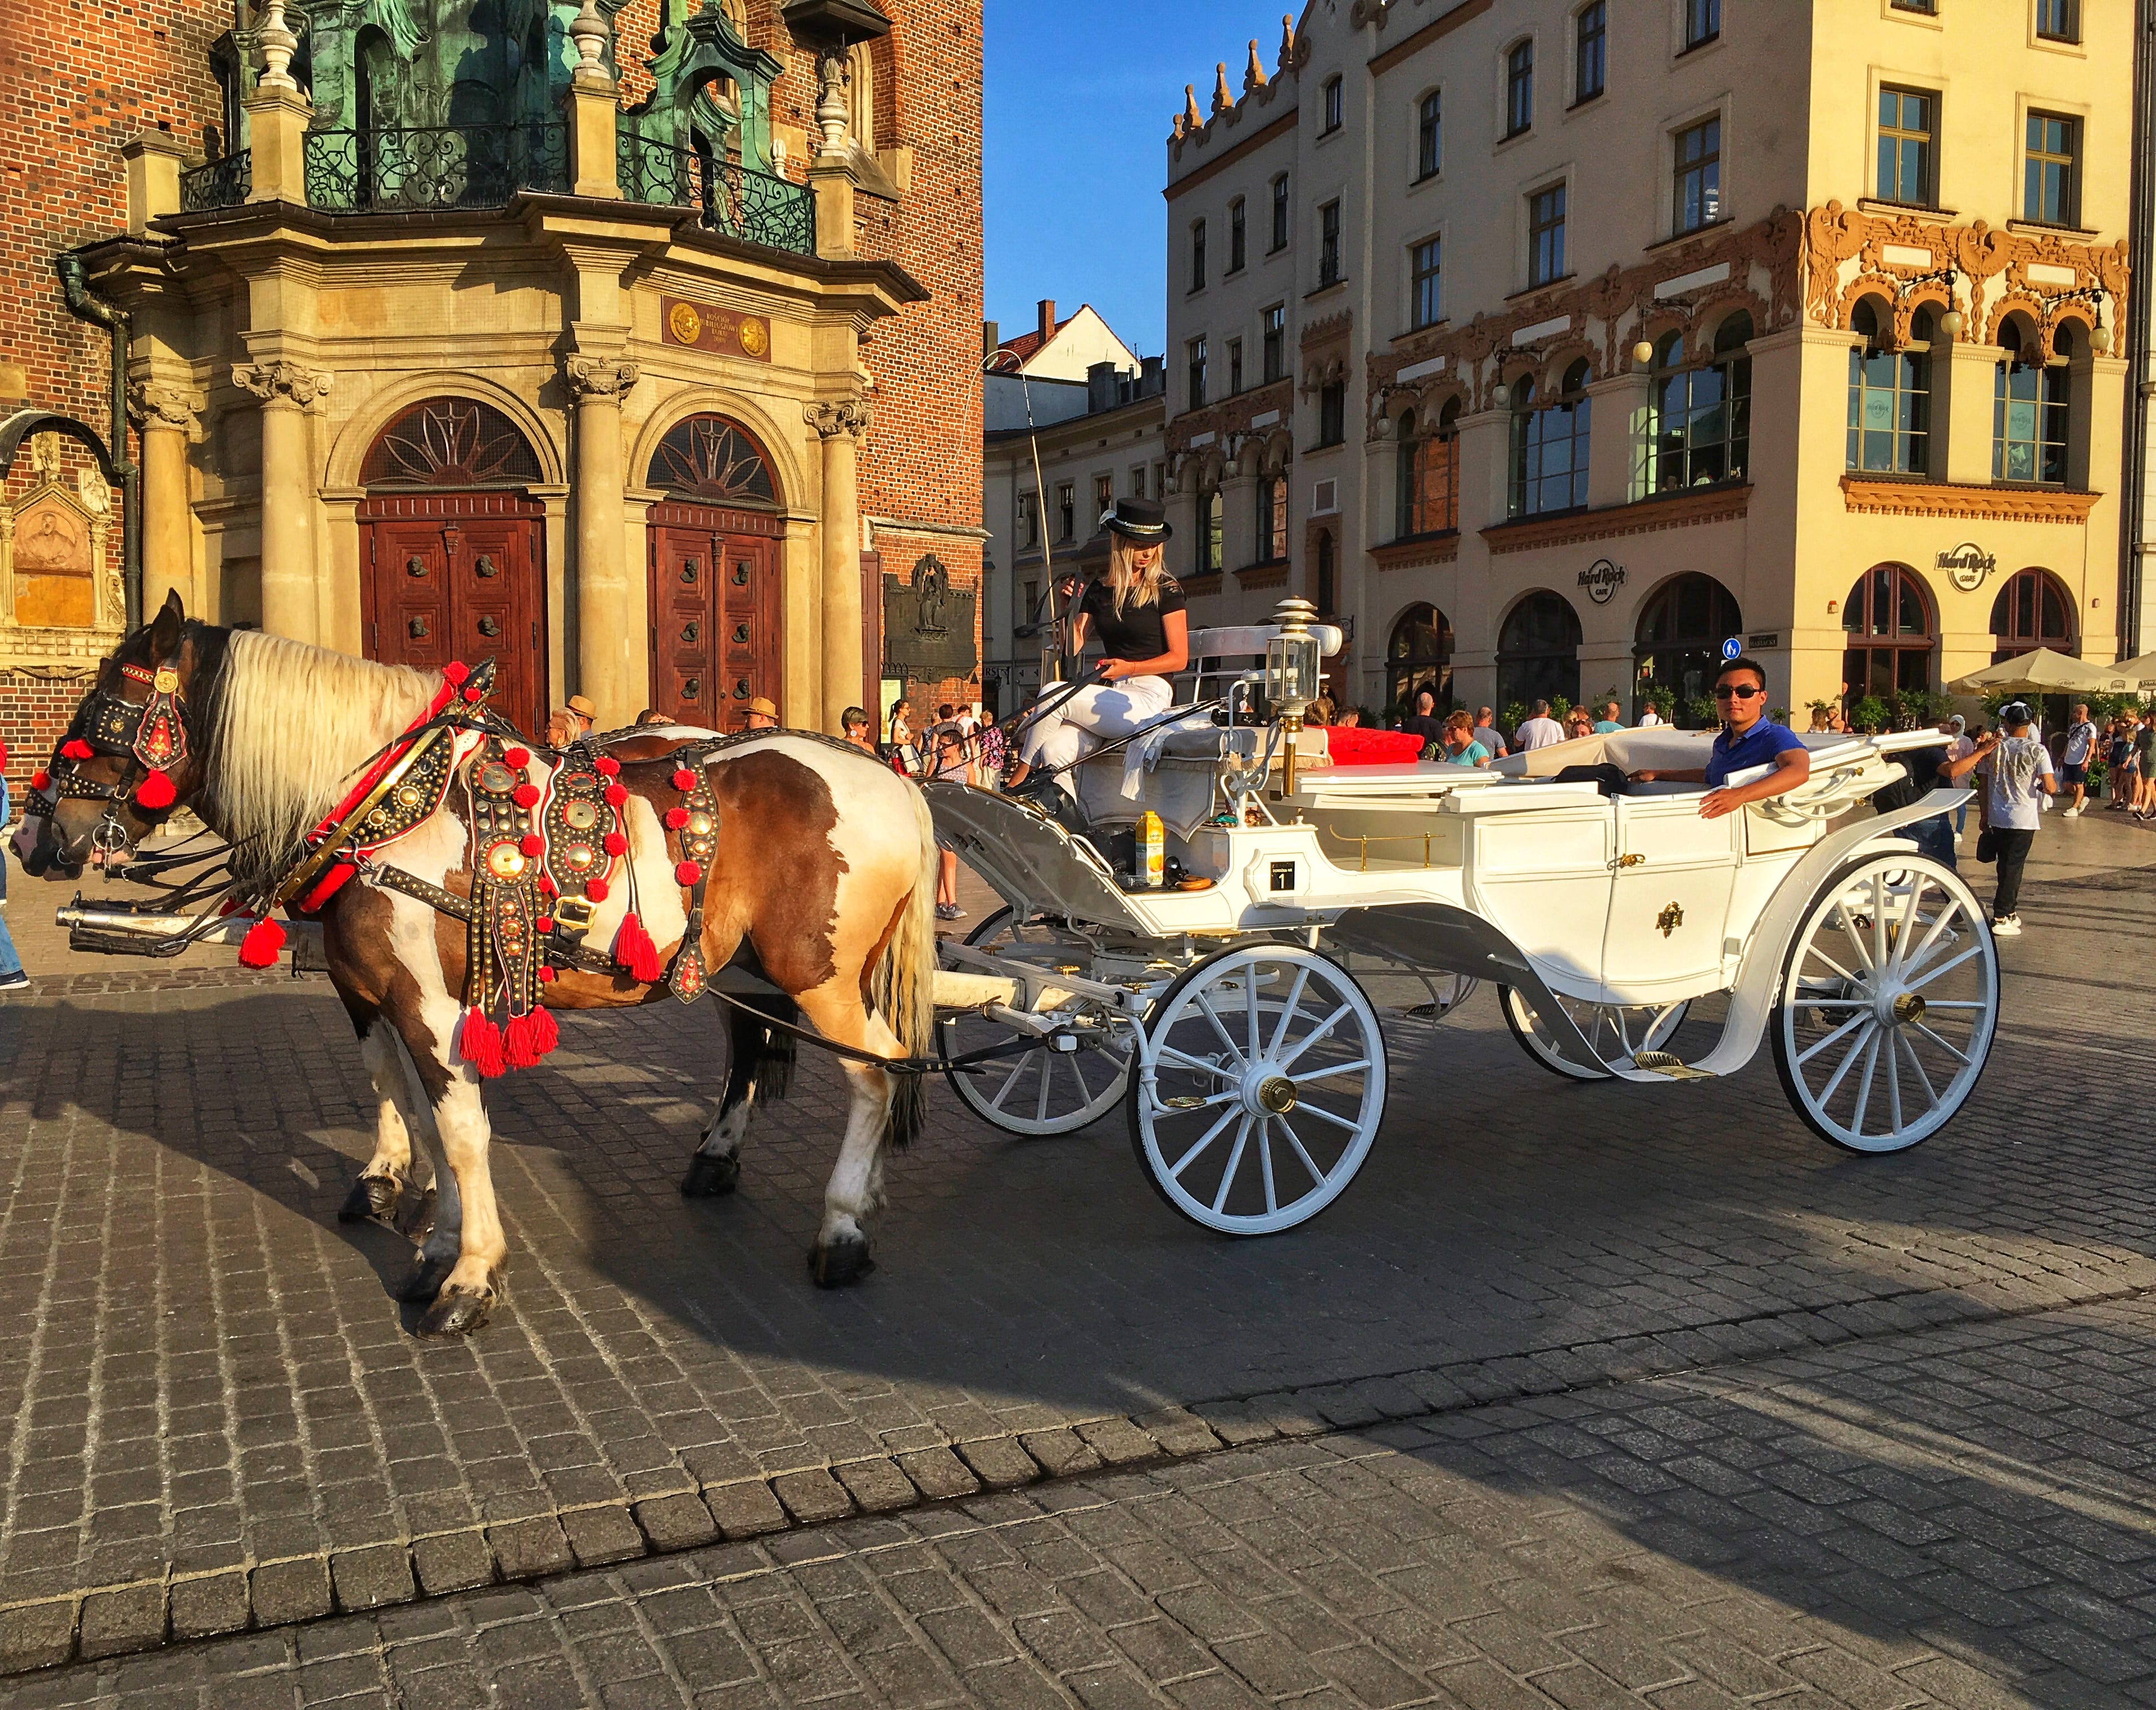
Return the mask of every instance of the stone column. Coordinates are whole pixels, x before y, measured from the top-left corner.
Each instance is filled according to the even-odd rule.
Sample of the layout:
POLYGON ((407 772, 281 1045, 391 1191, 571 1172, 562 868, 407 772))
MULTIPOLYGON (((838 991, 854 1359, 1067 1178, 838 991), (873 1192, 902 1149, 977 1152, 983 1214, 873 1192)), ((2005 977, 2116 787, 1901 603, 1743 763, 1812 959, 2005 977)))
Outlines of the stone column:
POLYGON ((870 406, 858 398, 813 403, 806 407, 804 418, 822 439, 820 539, 821 555, 823 730, 836 734, 841 712, 861 694, 864 673, 862 594, 857 472, 858 446, 871 424, 870 406))
POLYGON ((234 366, 234 384, 262 400, 259 524, 262 627, 267 632, 312 643, 319 639, 311 522, 316 504, 316 484, 309 458, 305 411, 330 387, 331 375, 288 362, 234 366))
POLYGON ((613 34, 610 28, 598 13, 594 0, 585 0, 579 12, 566 28, 580 59, 572 73, 567 103, 573 194, 582 197, 618 200, 617 131, 619 107, 615 84, 602 61, 613 34))
POLYGON ((141 440, 144 611, 152 614, 162 606, 169 592, 177 592, 191 615, 208 616, 195 574, 187 448, 203 437, 196 412, 198 398, 188 387, 138 380, 129 386, 130 410, 138 424, 141 440))
POLYGON ((121 146, 121 153, 126 164, 127 228, 131 235, 141 235, 151 220, 180 212, 179 177, 186 146, 168 132, 152 130, 138 134, 121 146))
POLYGON ((617 356, 568 357, 564 372, 577 404, 574 486, 578 635, 577 689, 597 704, 601 730, 627 724, 642 706, 648 683, 642 627, 627 622, 629 592, 625 548, 624 480, 620 411, 621 395, 637 383, 638 365, 617 356))

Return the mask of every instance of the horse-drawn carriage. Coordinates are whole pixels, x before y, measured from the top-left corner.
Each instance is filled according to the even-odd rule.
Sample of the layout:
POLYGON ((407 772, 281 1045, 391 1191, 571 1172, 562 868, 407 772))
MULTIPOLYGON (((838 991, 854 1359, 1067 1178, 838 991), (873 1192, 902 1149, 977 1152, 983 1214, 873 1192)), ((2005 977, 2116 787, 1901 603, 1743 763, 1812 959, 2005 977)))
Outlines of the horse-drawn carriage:
POLYGON ((1434 763, 1330 764, 1322 730, 1297 730, 1293 709, 1340 637, 1288 601, 1276 626, 1193 634, 1196 673, 1182 715, 1075 769, 1076 804, 1040 805, 942 781, 926 787, 940 836, 983 876, 1006 905, 943 955, 942 1041, 954 1057, 1000 1036, 1031 1036, 1033 1049, 952 1078, 963 1102, 995 1126, 1019 1135, 1070 1132, 1124 1104, 1140 1164, 1171 1206, 1213 1230, 1260 1235, 1301 1224, 1340 1195, 1367 1157, 1386 1107, 1388 1029, 1398 1042, 1488 981, 1522 1047, 1558 1075, 1655 1084, 1716 1077, 1742 1068, 1768 1035, 1789 1102, 1821 1137, 1858 1152, 1894 1152, 1936 1132, 1966 1100, 1984 1067, 1998 1015, 1999 968, 1984 912, 1964 881, 1897 832, 1965 799, 1941 790, 1907 808, 1832 824, 1903 774, 1892 756, 1936 736, 1810 737, 1811 777, 1800 788, 1712 819, 1700 816, 1698 784, 1617 783, 1619 773, 1701 768, 1712 737, 1665 728, 1620 731, 1513 757, 1489 770, 1434 763), (1147 811, 1162 819, 1177 886, 1137 889, 1109 855, 1147 811), (1696 999, 1722 1007, 1719 1039, 1694 1061, 1668 1050, 1696 999), (1368 989, 1383 985, 1405 997, 1383 1017, 1368 989))

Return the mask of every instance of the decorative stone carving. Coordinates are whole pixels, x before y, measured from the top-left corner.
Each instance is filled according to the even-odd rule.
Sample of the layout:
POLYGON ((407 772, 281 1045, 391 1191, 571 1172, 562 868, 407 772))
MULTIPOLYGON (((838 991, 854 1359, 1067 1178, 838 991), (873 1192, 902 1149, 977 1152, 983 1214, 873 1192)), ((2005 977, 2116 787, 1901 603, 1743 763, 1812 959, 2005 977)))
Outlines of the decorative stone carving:
POLYGON ((1943 519, 2084 524, 2100 495, 2092 492, 1930 481, 1912 481, 1846 475, 1840 479, 1846 511, 1855 513, 1943 519))
POLYGON ((119 567, 108 561, 108 539, 112 520, 110 489, 97 469, 80 469, 70 492, 65 475, 61 435, 48 431, 32 436, 28 449, 33 484, 18 503, 0 508, 0 626, 49 631, 116 631, 124 625, 124 593, 119 567))
POLYGON ((190 388, 135 380, 128 384, 128 413, 143 429, 162 429, 183 432, 192 443, 199 443, 205 435, 198 413, 198 398, 190 388))
POLYGON ((818 98, 814 110, 815 121, 821 132, 819 154, 844 156, 850 118, 846 93, 851 79, 850 55, 844 48, 834 44, 822 49, 817 57, 818 98))
POLYGON ((601 16, 593 0, 583 0, 582 8, 565 28, 580 59, 572 74, 580 85, 589 87, 604 84, 608 80, 601 60, 612 33, 608 23, 601 16))
POLYGON ((235 364, 231 373, 235 386, 270 404, 283 401, 304 409, 331 388, 332 377, 328 372, 316 371, 290 362, 279 362, 268 364, 235 364))
POLYGON ((588 398, 616 398, 634 388, 640 372, 637 362, 622 358, 571 356, 564 362, 564 377, 572 396, 580 401, 588 398))
POLYGON ((296 92, 298 86, 288 69, 300 42, 285 22, 284 0, 267 0, 264 18, 256 36, 263 57, 264 69, 257 81, 259 87, 296 92))
POLYGON ((858 443, 867 434, 874 419, 871 407, 861 398, 812 402, 804 407, 804 421, 824 440, 843 436, 858 443))

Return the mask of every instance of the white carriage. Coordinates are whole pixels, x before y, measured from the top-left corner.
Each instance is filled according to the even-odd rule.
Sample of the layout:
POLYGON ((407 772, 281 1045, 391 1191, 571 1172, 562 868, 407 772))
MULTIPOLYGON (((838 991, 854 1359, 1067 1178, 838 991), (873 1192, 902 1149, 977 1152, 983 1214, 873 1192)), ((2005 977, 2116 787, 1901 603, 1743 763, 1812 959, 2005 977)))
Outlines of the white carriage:
POLYGON ((1935 734, 1807 737, 1812 775, 1800 789, 1710 820, 1699 815, 1699 784, 1630 783, 1620 793, 1556 773, 1577 765, 1663 771, 1703 767, 1711 736, 1661 728, 1581 738, 1478 769, 1440 764, 1328 765, 1323 731, 1296 728, 1292 711, 1340 638, 1288 601, 1276 626, 1194 634, 1183 717, 1076 769, 1090 830, 1075 832, 1020 801, 945 782, 927 786, 939 832, 1003 898, 1005 906, 944 952, 942 1044, 952 1057, 1018 1033, 1034 1046, 952 1076, 968 1107, 1011 1133, 1068 1132, 1124 1104, 1137 1157, 1164 1199, 1201 1225, 1240 1235, 1289 1229, 1330 1204, 1361 1168, 1386 1107, 1388 1028, 1399 1044, 1488 981, 1522 1046, 1559 1076, 1660 1084, 1732 1074, 1768 1038, 1789 1102, 1822 1137, 1861 1153, 1899 1151, 1935 1132, 1967 1099, 1984 1066, 1998 1016, 1999 967, 1984 911, 1954 871, 1921 855, 1901 828, 1959 804, 1966 792, 1941 789, 1898 812, 1852 812, 1902 774, 1894 752, 1938 742, 1935 734), (1102 851, 1151 808, 1191 889, 1127 890, 1102 851), (1693 1001, 1713 996, 1722 1011, 1718 1039, 1689 1062, 1669 1049, 1693 1001), (1219 725, 1205 703, 1262 691, 1287 717, 1219 725), (1366 988, 1406 986, 1383 1017, 1366 988))

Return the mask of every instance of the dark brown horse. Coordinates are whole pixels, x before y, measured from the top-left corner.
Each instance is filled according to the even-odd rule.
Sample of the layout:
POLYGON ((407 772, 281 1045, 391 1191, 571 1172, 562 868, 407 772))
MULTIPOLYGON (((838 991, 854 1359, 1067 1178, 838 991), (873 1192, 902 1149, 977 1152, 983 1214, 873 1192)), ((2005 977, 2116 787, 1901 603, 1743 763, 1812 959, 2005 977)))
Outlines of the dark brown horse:
MULTIPOLYGON (((588 943, 613 945, 633 889, 662 967, 674 960, 700 891, 705 966, 752 965, 827 1040, 880 1056, 925 1055, 932 1046, 936 847, 921 793, 869 757, 813 737, 777 732, 726 747, 696 769, 716 809, 719 841, 692 888, 683 888, 667 839, 683 783, 668 742, 642 733, 624 744, 620 769, 623 865, 634 877, 595 901, 588 943)), ((190 805, 229 845, 237 896, 259 909, 306 853, 308 834, 338 808, 362 768, 444 698, 444 675, 371 663, 299 643, 187 619, 177 595, 105 662, 14 840, 27 872, 74 878, 103 846, 116 861, 179 805, 190 805), (184 727, 184 752, 148 788, 139 742, 161 691, 184 727)), ((453 914, 362 875, 334 891, 321 914, 331 978, 356 1029, 379 1101, 376 1151, 355 1186, 346 1214, 393 1218, 413 1184, 413 1133, 434 1145, 435 1216, 406 1297, 431 1301, 421 1333, 453 1335, 477 1328, 499 1294, 507 1254, 488 1168, 489 1127, 480 1074, 465 1054, 467 926, 453 914)), ((869 1268, 865 1219, 880 1199, 883 1145, 905 1143, 919 1118, 919 1079, 842 1058, 852 1103, 810 1264, 825 1286, 852 1281, 869 1268)), ((727 1191, 758 1078, 790 1052, 761 1019, 730 1009, 733 1048, 728 1091, 683 1184, 690 1194, 727 1191)), ((385 857, 403 875, 470 903, 473 835, 454 791, 385 857)), ((613 1008, 669 998, 657 981, 566 966, 536 989, 547 1010, 613 1008)), ((547 760, 531 757, 528 777, 544 780, 547 760)))

